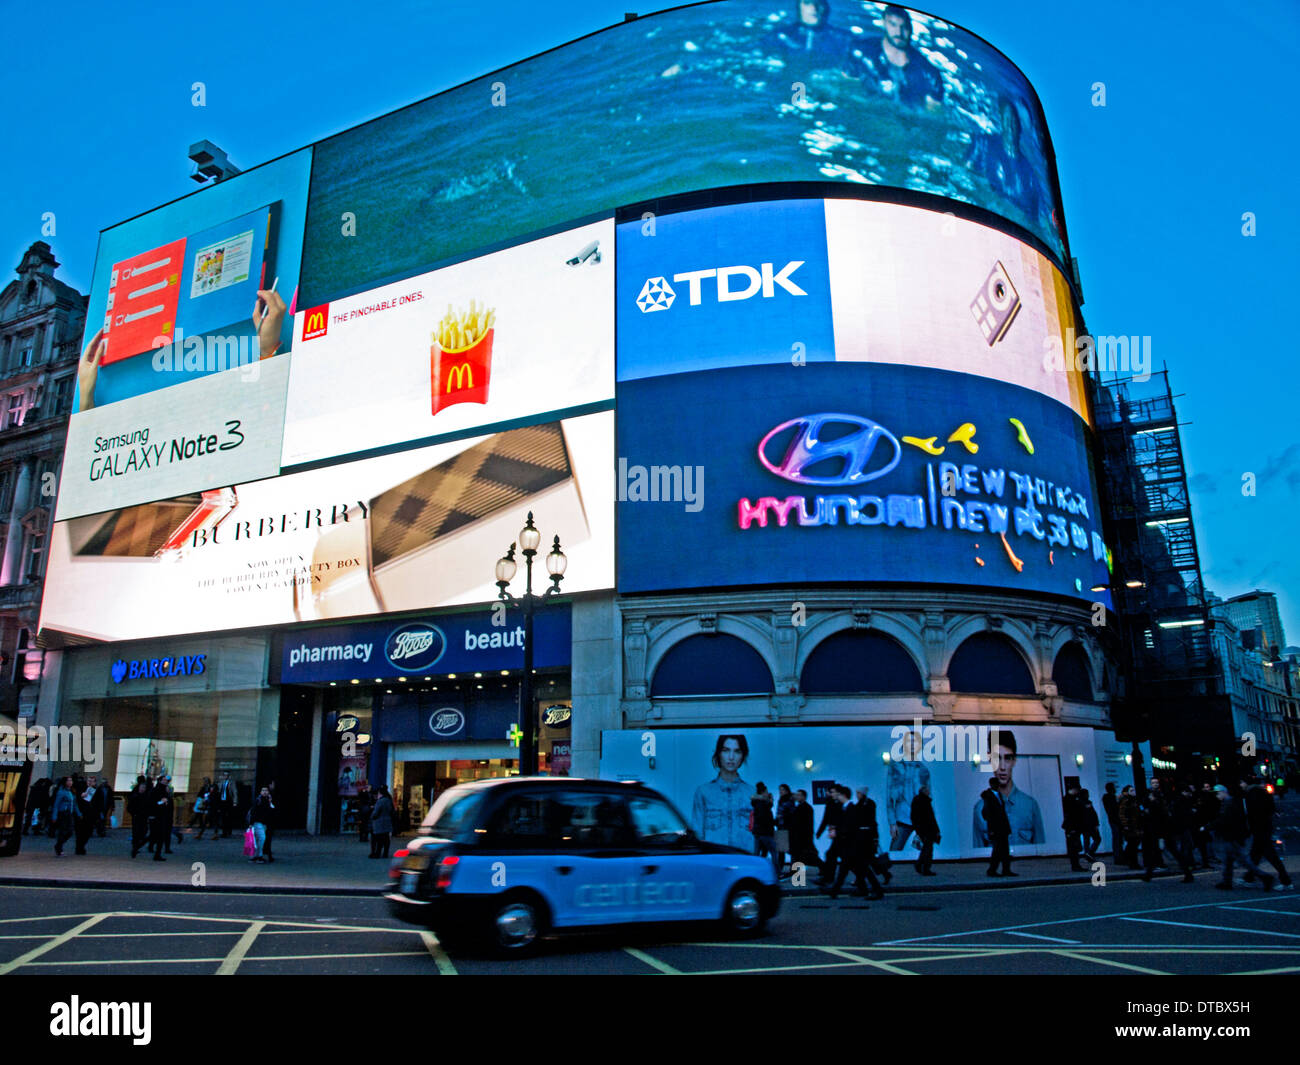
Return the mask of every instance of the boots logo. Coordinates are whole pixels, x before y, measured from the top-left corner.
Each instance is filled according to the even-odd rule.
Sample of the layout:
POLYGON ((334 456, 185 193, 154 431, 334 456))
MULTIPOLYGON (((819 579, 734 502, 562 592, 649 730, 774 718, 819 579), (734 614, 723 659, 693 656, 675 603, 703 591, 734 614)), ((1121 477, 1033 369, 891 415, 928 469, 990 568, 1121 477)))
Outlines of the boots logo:
POLYGON ((430 732, 436 737, 447 738, 458 735, 465 727, 465 716, 459 709, 451 707, 445 707, 433 711, 430 715, 428 723, 430 732))
POLYGON ((388 660, 394 668, 413 672, 427 668, 440 659, 446 647, 446 641, 440 629, 430 624, 411 624, 393 631, 388 638, 385 649, 388 660))
MULTIPOLYGON (((672 282, 688 284, 689 305, 698 306, 704 302, 705 282, 712 281, 710 288, 717 302, 729 302, 746 300, 761 294, 762 298, 773 298, 778 287, 793 296, 806 296, 807 292, 791 278, 805 261, 788 261, 778 271, 772 262, 763 263, 756 269, 747 264, 684 272, 673 275, 672 282)), ((675 292, 663 276, 647 279, 637 299, 637 303, 643 313, 669 309, 675 299, 675 292)))
POLYGON ((897 466, 901 457, 901 445, 894 435, 882 426, 868 419, 848 414, 820 413, 792 419, 775 427, 761 441, 758 447, 758 459, 773 474, 798 484, 825 486, 852 486, 884 476, 897 466))

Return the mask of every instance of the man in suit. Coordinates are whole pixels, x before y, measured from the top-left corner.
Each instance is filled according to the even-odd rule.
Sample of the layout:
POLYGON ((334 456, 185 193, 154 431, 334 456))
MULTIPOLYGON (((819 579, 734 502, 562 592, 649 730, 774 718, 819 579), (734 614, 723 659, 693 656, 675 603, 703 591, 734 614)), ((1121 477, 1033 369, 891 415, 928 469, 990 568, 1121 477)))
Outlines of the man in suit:
POLYGON ((796 862, 816 864, 819 859, 814 842, 814 813, 812 807, 808 804, 806 791, 800 789, 795 792, 795 803, 788 818, 792 864, 796 862))
POLYGON ((228 771, 223 771, 218 782, 214 788, 215 803, 214 807, 217 817, 217 824, 221 831, 221 838, 230 838, 232 822, 237 798, 236 784, 231 778, 228 771))
POLYGON ((842 860, 838 874, 829 892, 832 899, 837 896, 849 872, 853 872, 857 879, 856 893, 864 893, 864 878, 871 886, 870 898, 883 898, 884 892, 872 868, 879 842, 875 803, 867 797, 866 788, 858 790, 856 803, 849 802, 850 795, 847 788, 840 788, 843 807, 836 840, 843 840, 842 860))
POLYGON ((984 790, 980 797, 982 801, 981 816, 985 826, 985 832, 991 847, 990 863, 987 872, 987 876, 1015 876, 1010 867, 1011 859, 1009 840, 1011 828, 1002 796, 997 788, 992 786, 984 790), (1000 864, 1001 872, 997 871, 1000 864))
POLYGON ((933 848, 941 839, 939 828, 934 812, 928 783, 922 785, 910 806, 911 824, 921 842, 920 853, 915 865, 916 870, 920 875, 927 876, 937 875, 931 869, 933 857, 933 848))
POLYGON ((835 877, 837 864, 841 859, 844 847, 839 837, 839 827, 843 814, 843 800, 839 784, 832 784, 827 790, 827 801, 821 822, 816 831, 815 838, 819 839, 824 831, 829 831, 831 844, 823 860, 820 882, 822 886, 829 885, 835 877))

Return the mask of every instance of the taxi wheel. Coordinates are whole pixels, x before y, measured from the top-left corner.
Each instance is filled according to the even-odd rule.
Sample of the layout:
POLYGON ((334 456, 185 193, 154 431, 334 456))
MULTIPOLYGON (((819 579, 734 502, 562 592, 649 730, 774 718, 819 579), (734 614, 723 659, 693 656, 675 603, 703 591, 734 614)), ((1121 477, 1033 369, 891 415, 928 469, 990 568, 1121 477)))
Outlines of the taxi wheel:
POLYGON ((492 951, 501 957, 521 957, 534 953, 538 948, 548 925, 547 909, 539 897, 529 892, 518 892, 504 896, 490 909, 485 938, 492 951))
POLYGON ((753 881, 743 881, 733 888, 726 901, 723 917, 723 925, 729 933, 735 936, 753 936, 762 931, 765 921, 758 884, 753 881))

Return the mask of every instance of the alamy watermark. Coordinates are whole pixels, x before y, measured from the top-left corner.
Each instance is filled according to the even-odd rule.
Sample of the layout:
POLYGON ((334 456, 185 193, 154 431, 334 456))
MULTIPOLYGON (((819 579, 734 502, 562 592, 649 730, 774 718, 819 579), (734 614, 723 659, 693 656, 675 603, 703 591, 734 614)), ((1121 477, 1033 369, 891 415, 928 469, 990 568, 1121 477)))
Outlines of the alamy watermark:
POLYGON ((1053 334, 1044 338, 1043 368, 1048 371, 1063 372, 1067 370, 1088 371, 1092 370, 1130 374, 1135 381, 1145 381, 1150 378, 1152 365, 1152 336, 1107 336, 1077 335, 1072 328, 1066 328, 1064 342, 1060 336, 1053 334))
POLYGON ((685 504, 684 509, 692 514, 703 509, 704 479, 704 466, 658 465, 630 465, 623 456, 618 461, 618 501, 623 502, 679 502, 685 504))
POLYGON ((0 759, 34 762, 83 763, 88 773, 97 773, 103 768, 104 754, 104 730, 102 726, 53 726, 48 729, 42 726, 29 726, 20 721, 16 729, 7 725, 0 725, 0 759))
POLYGON ((920 718, 914 718, 912 724, 895 726, 891 732, 893 743, 889 753, 892 761, 953 762, 978 762, 981 772, 994 772, 1000 759, 999 748, 1007 745, 998 738, 1010 731, 997 725, 946 725, 924 724, 920 718))
POLYGON ((261 355, 259 337, 244 335, 235 336, 213 335, 185 337, 183 329, 177 327, 174 337, 156 337, 153 342, 152 367, 157 372, 201 372, 212 373, 242 367, 241 379, 251 381, 259 380, 261 355))

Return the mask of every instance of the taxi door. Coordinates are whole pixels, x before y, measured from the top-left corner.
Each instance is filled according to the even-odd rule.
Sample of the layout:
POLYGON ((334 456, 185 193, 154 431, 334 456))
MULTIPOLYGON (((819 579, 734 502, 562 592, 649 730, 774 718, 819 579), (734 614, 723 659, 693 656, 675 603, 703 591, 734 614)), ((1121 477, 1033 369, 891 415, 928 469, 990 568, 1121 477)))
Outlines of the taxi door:
POLYGON ((685 823, 668 802, 655 795, 631 795, 626 802, 644 884, 640 898, 640 920, 690 920, 715 918, 721 914, 727 891, 736 874, 726 868, 728 855, 705 854, 690 834, 685 823))
POLYGON ((580 789, 562 790, 551 787, 543 796, 548 844, 544 854, 538 853, 537 872, 545 878, 545 890, 556 927, 588 926, 622 923, 639 919, 636 914, 640 872, 636 849, 631 846, 626 807, 621 795, 580 789))

